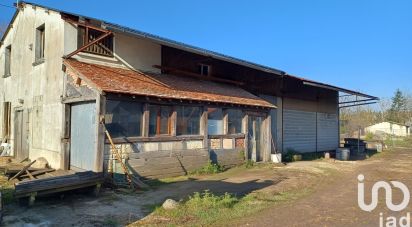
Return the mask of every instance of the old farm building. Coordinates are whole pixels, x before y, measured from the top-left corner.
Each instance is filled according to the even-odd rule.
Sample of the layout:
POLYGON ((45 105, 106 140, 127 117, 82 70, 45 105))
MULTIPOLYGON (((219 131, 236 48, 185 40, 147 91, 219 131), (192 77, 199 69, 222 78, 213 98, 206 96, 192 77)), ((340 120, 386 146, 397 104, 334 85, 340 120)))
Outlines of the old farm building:
POLYGON ((339 107, 356 104, 360 101, 339 103, 339 93, 363 97, 362 102, 367 102, 376 98, 371 96, 329 85, 292 76, 280 70, 259 65, 103 21, 29 3, 21 3, 1 41, 0 52, 0 90, 2 139, 12 145, 12 152, 16 159, 34 159, 44 156, 53 168, 101 171, 120 171, 117 163, 113 162, 108 139, 105 135, 106 127, 126 162, 139 176, 154 178, 182 174, 205 165, 209 159, 225 166, 235 165, 247 159, 265 162, 270 160, 270 154, 292 149, 298 152, 317 152, 333 150, 339 146, 339 107))

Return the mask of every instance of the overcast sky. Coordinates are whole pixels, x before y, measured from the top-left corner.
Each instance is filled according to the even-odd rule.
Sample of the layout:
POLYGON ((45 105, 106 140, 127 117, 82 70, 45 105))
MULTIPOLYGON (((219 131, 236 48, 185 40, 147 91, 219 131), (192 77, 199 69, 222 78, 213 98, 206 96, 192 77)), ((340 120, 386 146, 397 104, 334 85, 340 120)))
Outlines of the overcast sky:
MULTIPOLYGON (((244 1, 240 0, 224 1, 162 0, 139 1, 127 0, 118 1, 100 0, 89 1, 81 0, 33 0, 33 2, 54 8, 102 19, 186 43, 279 69, 298 76, 368 93, 380 97, 391 97, 396 88, 412 91, 412 1, 404 0, 389 1, 385 0, 326 0, 244 1)), ((0 5, 0 24, 9 22, 15 10, 0 5)), ((0 4, 10 6, 16 1, 0 0, 0 4)))

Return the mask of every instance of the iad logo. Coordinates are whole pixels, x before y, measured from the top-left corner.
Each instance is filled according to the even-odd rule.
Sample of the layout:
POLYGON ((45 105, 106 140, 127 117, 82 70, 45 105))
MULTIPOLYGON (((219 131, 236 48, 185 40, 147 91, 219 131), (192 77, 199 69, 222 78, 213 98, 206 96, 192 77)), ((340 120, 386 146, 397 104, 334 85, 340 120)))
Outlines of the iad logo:
POLYGON ((405 209, 408 205, 410 200, 410 193, 406 185, 400 182, 396 181, 390 181, 391 185, 390 183, 384 181, 380 181, 375 183, 372 188, 371 203, 367 205, 364 200, 365 191, 363 182, 365 178, 361 173, 358 177, 358 204, 361 209, 368 212, 372 211, 377 207, 378 203, 378 194, 380 189, 384 189, 386 196, 386 205, 390 210, 395 211, 401 211, 405 209), (399 204, 395 205, 392 201, 392 189, 391 184, 396 188, 400 189, 403 193, 403 201, 399 204))

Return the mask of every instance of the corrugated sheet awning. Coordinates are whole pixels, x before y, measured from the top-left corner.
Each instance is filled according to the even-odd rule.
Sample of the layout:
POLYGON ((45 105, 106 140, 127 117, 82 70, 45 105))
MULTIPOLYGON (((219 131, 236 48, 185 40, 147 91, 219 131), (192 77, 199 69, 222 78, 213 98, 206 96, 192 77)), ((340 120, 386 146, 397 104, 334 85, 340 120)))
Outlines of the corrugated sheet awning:
POLYGON ((151 96, 161 98, 202 101, 233 104, 271 108, 276 108, 276 106, 254 95, 243 89, 236 86, 201 80, 187 77, 161 74, 144 73, 122 68, 118 68, 88 63, 82 62, 72 59, 66 59, 63 64, 72 72, 84 80, 91 86, 101 91, 109 93, 118 93, 134 95, 151 96))

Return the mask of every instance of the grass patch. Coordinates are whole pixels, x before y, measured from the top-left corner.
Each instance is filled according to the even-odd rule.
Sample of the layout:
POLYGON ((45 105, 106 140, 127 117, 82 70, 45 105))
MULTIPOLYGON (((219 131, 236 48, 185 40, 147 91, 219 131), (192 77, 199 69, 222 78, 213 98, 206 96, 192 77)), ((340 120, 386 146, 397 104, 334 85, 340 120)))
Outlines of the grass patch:
POLYGON ((14 184, 6 179, 8 178, 4 176, 0 176, 0 188, 2 195, 2 199, 4 204, 8 204, 13 202, 15 200, 14 195, 14 184))
POLYGON ((401 147, 412 148, 412 136, 407 136, 409 137, 389 137, 385 140, 385 144, 389 147, 401 147))
POLYGON ((217 164, 213 163, 209 160, 208 164, 207 164, 201 168, 198 169, 191 172, 189 173, 192 175, 201 175, 216 174, 224 171, 224 168, 221 166, 217 164))
POLYGON ((253 168, 256 164, 255 162, 251 160, 247 160, 244 164, 244 167, 247 169, 253 168))
POLYGON ((226 223, 231 220, 247 216, 262 210, 267 207, 276 204, 291 201, 299 198, 309 193, 310 189, 302 189, 304 190, 279 193, 276 194, 259 192, 250 194, 243 197, 238 197, 234 195, 227 193, 223 195, 216 195, 206 190, 202 193, 196 192, 185 201, 182 201, 177 209, 171 210, 166 210, 159 206, 156 207, 151 218, 134 224, 139 225, 152 225, 154 224, 172 226, 205 226, 226 223))
POLYGON ((187 176, 179 176, 175 177, 166 178, 158 179, 152 179, 145 181, 146 184, 153 188, 156 188, 161 187, 161 186, 170 184, 179 182, 191 180, 192 179, 187 176))
POLYGON ((313 152, 309 153, 303 153, 302 156, 302 160, 307 161, 318 160, 320 160, 324 159, 324 153, 322 152, 313 152))

